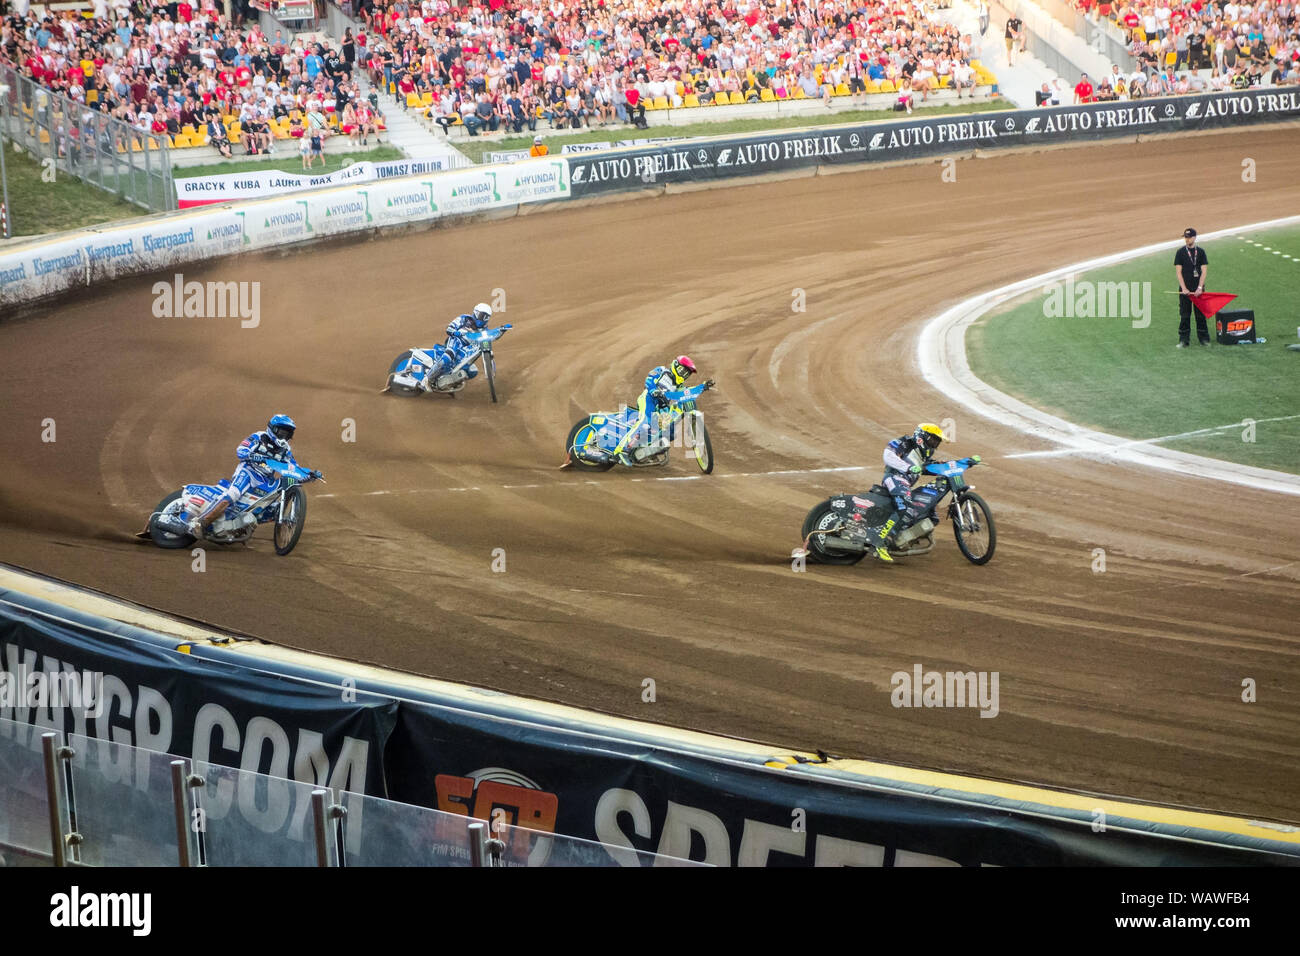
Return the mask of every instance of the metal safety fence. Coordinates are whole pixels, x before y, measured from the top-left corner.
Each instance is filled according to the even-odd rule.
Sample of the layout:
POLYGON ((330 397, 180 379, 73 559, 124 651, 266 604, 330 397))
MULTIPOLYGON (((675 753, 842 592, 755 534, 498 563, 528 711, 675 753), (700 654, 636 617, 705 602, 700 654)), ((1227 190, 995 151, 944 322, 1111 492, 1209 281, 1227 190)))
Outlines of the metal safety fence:
POLYGON ((8 88, 0 102, 0 135, 7 149, 11 141, 49 169, 68 174, 154 213, 176 208, 168 135, 154 134, 44 87, 21 75, 12 65, 0 65, 0 86, 8 88))
POLYGON ((326 786, 149 751, 102 737, 55 733, 41 726, 0 719, 0 866, 127 867, 131 866, 514 867, 702 866, 706 864, 509 824, 505 814, 490 820, 406 804, 326 786))

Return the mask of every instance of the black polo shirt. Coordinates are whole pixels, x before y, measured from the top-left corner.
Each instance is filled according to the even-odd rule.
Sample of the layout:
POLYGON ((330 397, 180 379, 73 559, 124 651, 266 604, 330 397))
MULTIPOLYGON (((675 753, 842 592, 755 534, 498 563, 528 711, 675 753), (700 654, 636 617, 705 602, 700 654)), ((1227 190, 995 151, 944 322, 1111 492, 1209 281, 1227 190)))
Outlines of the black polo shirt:
POLYGON ((1185 244, 1177 250, 1174 263, 1180 271, 1184 287, 1193 293, 1199 287, 1202 267, 1209 263, 1204 249, 1196 245, 1189 250, 1185 244))

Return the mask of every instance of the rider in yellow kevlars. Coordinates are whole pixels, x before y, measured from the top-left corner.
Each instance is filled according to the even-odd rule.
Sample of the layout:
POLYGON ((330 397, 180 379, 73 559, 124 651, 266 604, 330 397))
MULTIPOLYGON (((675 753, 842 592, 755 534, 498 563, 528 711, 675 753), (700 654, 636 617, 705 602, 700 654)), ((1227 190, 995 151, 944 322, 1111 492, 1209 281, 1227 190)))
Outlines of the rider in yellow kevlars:
POLYGON ((633 449, 653 435, 654 424, 649 417, 670 405, 669 393, 683 388, 688 378, 697 372, 696 366, 687 355, 678 355, 669 366, 657 366, 646 377, 644 390, 638 399, 636 419, 612 453, 625 465, 633 464, 633 449))

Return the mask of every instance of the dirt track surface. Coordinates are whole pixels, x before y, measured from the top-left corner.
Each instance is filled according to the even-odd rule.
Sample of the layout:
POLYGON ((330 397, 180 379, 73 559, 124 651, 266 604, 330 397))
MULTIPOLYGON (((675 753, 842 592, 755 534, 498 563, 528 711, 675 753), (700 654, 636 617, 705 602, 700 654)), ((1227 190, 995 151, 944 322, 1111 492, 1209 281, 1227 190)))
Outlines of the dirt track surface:
MULTIPOLYGON (((590 207, 186 270, 185 279, 261 281, 262 323, 152 317, 152 280, 129 281, 1 327, 0 559, 294 647, 640 718, 804 748, 1296 821, 1300 780, 1300 512, 1295 499, 1076 456, 1007 460, 1002 455, 1048 447, 963 410, 919 381, 913 352, 922 322, 959 298, 1069 262, 1175 236, 1189 223, 1204 231, 1300 212, 1295 129, 959 161, 957 183, 941 185, 938 165, 912 166, 590 207), (955 454, 982 454, 990 465, 971 476, 999 521, 998 555, 985 568, 966 563, 943 524, 931 555, 890 566, 790 569, 802 516, 821 497, 878 481, 881 445, 923 420, 956 420, 955 454), (297 457, 329 478, 309 491, 309 523, 294 555, 276 558, 264 528, 249 548, 208 548, 206 573, 191 572, 189 552, 165 552, 131 538, 160 497, 182 484, 230 475, 236 443, 280 410, 298 419, 297 457), (567 429, 583 413, 630 400, 648 369, 685 350, 720 386, 703 401, 719 467, 703 479, 692 462, 594 476, 557 470, 567 429), (502 287, 514 329, 498 346, 503 402, 493 406, 481 379, 456 398, 401 399, 378 393, 390 360, 406 347, 440 341, 448 318, 502 287), (891 707, 890 676, 920 663, 925 669, 999 671, 1001 713, 891 707), (1258 160, 1258 183, 1240 182, 1244 156, 1258 160), (852 465, 866 472, 767 474, 852 465), (1240 701, 1244 678, 1258 682, 1258 703, 1240 701), (57 442, 41 443, 43 418, 56 419, 57 442), (641 702, 643 679, 656 680, 657 703, 641 702), (794 289, 806 290, 807 313, 791 313, 794 289), (1106 573, 1093 573, 1093 548, 1106 549, 1106 573), (356 420, 356 443, 341 441, 344 418, 356 420), (506 573, 491 571, 494 548, 505 548, 506 573)), ((1175 343, 1176 309, 1154 319, 1175 343)))

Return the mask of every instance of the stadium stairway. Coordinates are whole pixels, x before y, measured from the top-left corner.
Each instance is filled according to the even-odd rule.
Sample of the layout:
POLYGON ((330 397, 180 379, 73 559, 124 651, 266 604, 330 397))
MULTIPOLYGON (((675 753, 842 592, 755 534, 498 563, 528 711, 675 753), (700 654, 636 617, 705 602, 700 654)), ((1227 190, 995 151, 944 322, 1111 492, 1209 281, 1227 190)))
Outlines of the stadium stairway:
POLYGON ((1035 94, 1044 82, 1053 88, 1059 79, 1065 86, 1060 92, 1062 105, 1073 102, 1073 87, 1077 78, 1062 78, 1042 61, 1027 53, 1016 53, 1013 63, 1009 63, 1004 38, 1007 13, 1000 5, 992 10, 989 27, 982 37, 979 30, 978 5, 965 0, 956 0, 950 13, 953 21, 963 34, 970 33, 980 50, 980 60, 997 75, 999 93, 1013 105, 1024 108, 1035 107, 1035 94))
MULTIPOLYGON (((473 164, 439 133, 435 133, 392 95, 379 91, 379 107, 383 114, 387 128, 383 138, 401 150, 409 159, 447 158, 447 168, 458 168, 473 164)), ((364 97, 374 89, 360 70, 356 79, 364 97)))

